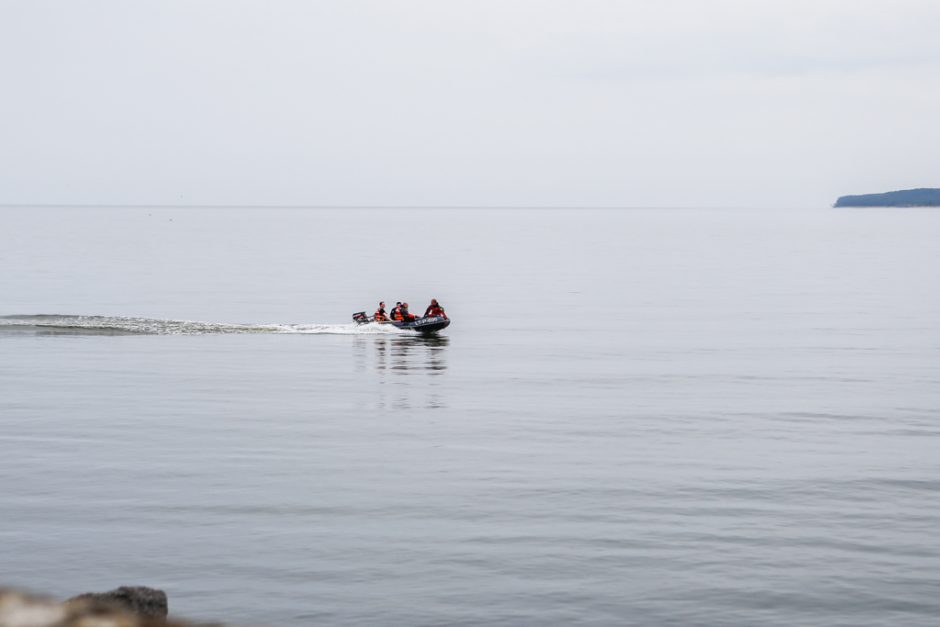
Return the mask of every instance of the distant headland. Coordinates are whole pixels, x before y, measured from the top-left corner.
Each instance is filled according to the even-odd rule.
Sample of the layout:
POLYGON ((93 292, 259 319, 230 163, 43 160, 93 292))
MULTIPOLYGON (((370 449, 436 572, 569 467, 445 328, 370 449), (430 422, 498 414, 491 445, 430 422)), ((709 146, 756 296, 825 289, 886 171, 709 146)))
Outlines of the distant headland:
POLYGON ((843 196, 838 198, 833 207, 940 207, 940 188, 919 188, 917 189, 893 191, 885 193, 843 196))

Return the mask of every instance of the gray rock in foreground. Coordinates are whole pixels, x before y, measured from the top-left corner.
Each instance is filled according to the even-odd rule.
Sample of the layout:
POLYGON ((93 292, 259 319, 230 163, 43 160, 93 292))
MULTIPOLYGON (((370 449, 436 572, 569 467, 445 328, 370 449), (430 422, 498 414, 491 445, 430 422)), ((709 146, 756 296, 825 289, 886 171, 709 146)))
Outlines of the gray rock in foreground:
MULTIPOLYGON (((145 588, 123 588, 101 595, 82 595, 62 603, 54 599, 0 588, 0 627, 198 627, 194 624, 166 619, 166 596, 162 591, 145 588), (131 608, 152 614, 147 616, 127 610, 131 608)), ((211 627, 221 627, 221 623, 213 623, 211 627)), ((210 627, 207 623, 201 626, 210 627)))
POLYGON ((112 591, 101 593, 87 593, 79 595, 68 600, 68 604, 79 602, 90 608, 113 609, 124 611, 143 617, 165 619, 168 613, 168 603, 167 596, 164 591, 143 586, 123 586, 112 591))

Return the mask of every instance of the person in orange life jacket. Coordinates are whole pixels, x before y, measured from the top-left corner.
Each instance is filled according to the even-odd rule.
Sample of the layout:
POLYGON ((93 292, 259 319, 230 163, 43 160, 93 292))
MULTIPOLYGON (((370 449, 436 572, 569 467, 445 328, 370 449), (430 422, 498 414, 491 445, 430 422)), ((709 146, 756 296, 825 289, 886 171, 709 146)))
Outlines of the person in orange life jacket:
POLYGON ((376 311, 374 315, 374 321, 378 322, 385 321, 389 321, 388 315, 386 314, 384 301, 379 303, 379 307, 376 311))
POLYGON ((432 298, 431 303, 428 307, 425 312, 424 317, 429 317, 440 316, 447 320, 446 314, 442 306, 441 307, 437 300, 432 298))
POLYGON ((408 311, 409 306, 407 302, 402 303, 399 313, 401 317, 401 320, 406 321, 411 321, 415 320, 415 316, 408 311))
POLYGON ((402 302, 397 302, 395 307, 391 310, 391 320, 398 321, 402 320, 401 313, 401 308, 402 302))

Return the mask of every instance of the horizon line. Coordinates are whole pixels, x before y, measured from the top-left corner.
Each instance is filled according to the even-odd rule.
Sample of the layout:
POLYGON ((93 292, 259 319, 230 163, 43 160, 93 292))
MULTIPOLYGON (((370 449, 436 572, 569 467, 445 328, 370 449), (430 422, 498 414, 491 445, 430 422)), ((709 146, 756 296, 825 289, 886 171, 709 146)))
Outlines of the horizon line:
POLYGON ((640 209, 750 209, 799 208, 795 205, 775 207, 740 205, 575 205, 571 204, 559 205, 414 205, 403 204, 387 205, 363 204, 359 205, 301 204, 190 204, 102 203, 0 203, 0 208, 82 208, 187 209, 350 209, 357 210, 380 209, 417 209, 421 210, 444 209, 547 209, 552 210, 575 209, 623 210, 640 209))

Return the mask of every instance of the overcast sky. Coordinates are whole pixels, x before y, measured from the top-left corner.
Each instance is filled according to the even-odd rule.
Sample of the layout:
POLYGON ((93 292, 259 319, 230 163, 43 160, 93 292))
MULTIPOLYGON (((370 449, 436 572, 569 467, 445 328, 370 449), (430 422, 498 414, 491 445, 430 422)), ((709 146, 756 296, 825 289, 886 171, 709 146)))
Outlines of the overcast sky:
POLYGON ((937 151, 940 144, 940 5, 939 0, 425 0, 161 0, 0 0, 0 203, 434 205, 825 206, 840 194, 940 185, 937 151))

